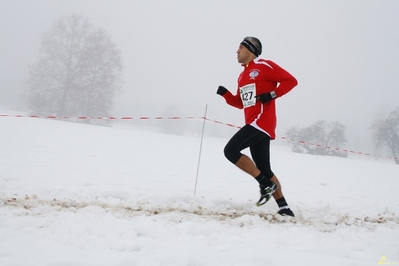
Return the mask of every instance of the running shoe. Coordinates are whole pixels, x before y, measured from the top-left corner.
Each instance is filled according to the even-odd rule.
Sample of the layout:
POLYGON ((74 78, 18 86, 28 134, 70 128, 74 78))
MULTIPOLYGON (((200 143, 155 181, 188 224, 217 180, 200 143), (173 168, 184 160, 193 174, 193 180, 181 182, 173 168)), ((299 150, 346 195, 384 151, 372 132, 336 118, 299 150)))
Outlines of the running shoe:
POLYGON ((272 183, 269 185, 260 185, 260 194, 261 194, 260 198, 256 204, 258 206, 259 206, 263 205, 269 201, 273 194, 278 188, 278 186, 274 183, 270 181, 272 183))

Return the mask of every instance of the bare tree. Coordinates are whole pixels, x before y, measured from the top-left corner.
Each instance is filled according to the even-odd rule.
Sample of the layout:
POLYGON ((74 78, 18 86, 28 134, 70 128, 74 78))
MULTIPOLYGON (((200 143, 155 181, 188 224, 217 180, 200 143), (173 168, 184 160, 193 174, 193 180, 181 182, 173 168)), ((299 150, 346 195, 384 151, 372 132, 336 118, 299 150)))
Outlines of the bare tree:
POLYGON ((391 111, 388 118, 384 120, 378 120, 373 123, 371 127, 373 131, 373 138, 375 142, 377 148, 385 147, 389 149, 392 154, 396 164, 399 164, 399 106, 395 110, 391 111))
POLYGON ((103 29, 95 30, 86 18, 80 15, 73 14, 69 16, 57 19, 50 30, 44 34, 37 63, 31 67, 28 82, 28 89, 25 95, 26 102, 32 111, 41 114, 55 114, 60 116, 89 115, 107 116, 113 105, 114 97, 121 87, 121 78, 122 66, 120 52, 103 29))
POLYGON ((287 135, 292 141, 292 151, 300 153, 306 153, 318 155, 325 155, 345 157, 347 156, 347 154, 339 151, 338 149, 347 142, 345 135, 345 131, 346 127, 338 122, 333 122, 329 124, 322 120, 320 120, 310 126, 303 128, 295 127, 291 128, 287 131, 287 135))

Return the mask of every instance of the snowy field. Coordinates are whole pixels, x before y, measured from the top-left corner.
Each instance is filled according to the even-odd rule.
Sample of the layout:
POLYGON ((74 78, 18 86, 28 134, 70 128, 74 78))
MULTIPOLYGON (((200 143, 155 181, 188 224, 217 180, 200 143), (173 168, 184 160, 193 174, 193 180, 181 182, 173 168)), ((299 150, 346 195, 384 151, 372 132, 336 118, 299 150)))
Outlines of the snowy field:
POLYGON ((257 183, 226 160, 223 155, 223 148, 228 139, 204 136, 196 193, 194 196, 200 141, 200 136, 162 134, 152 130, 129 126, 102 127, 36 118, 0 117, 0 265, 48 266, 120 266, 185 265, 190 266, 213 265, 240 266, 247 265, 272 266, 307 265, 356 266, 390 264, 399 264, 399 167, 394 162, 352 155, 348 158, 323 157, 291 153, 289 147, 272 144, 272 166, 282 185, 287 200, 297 217, 293 219, 275 216, 278 209, 274 200, 259 208, 254 205, 259 195, 257 183))

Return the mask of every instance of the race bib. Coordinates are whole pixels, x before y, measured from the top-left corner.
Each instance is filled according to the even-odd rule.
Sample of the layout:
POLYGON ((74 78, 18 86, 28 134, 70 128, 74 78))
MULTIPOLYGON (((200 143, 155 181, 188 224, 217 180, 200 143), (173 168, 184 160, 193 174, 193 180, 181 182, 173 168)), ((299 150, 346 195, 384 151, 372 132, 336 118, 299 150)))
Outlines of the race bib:
POLYGON ((245 108, 252 106, 256 104, 256 88, 255 83, 251 83, 253 84, 249 84, 240 88, 240 94, 242 101, 244 109, 245 108))

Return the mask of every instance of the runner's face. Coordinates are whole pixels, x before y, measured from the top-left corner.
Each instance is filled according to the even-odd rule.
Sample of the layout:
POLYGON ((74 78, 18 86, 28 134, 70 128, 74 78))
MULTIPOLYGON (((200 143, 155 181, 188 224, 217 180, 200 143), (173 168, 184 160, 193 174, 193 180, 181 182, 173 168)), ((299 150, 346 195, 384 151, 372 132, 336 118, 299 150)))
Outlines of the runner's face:
POLYGON ((240 44, 238 49, 236 53, 237 53, 237 59, 240 64, 248 64, 252 59, 253 61, 253 55, 247 48, 240 44))

